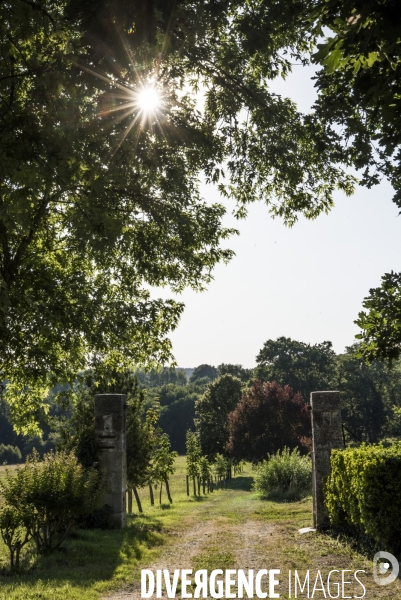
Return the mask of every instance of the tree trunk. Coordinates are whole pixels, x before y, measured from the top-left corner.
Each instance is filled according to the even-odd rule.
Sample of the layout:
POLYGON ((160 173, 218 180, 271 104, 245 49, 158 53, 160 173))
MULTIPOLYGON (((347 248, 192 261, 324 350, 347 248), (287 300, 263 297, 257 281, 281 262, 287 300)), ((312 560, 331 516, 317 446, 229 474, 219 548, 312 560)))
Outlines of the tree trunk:
POLYGON ((205 478, 202 478, 203 493, 205 496, 206 492, 206 485, 205 478))
POLYGON ((196 480, 194 476, 193 478, 193 484, 194 496, 196 496, 196 480))
POLYGON ((169 502, 170 502, 171 505, 173 502, 170 492, 169 483, 168 484, 168 480, 166 477, 165 482, 166 490, 169 502))
POLYGON ((136 487, 133 487, 133 490, 137 504, 138 510, 141 514, 143 512, 141 503, 136 487))
POLYGON ((199 497, 201 494, 200 490, 201 484, 200 478, 198 475, 197 479, 198 495, 199 497))
POLYGON ((186 475, 186 486, 187 496, 190 496, 189 487, 189 477, 190 476, 186 475))
POLYGON ((132 490, 130 487, 127 492, 128 498, 127 506, 127 510, 128 514, 132 514, 133 510, 133 495, 132 490))
POLYGON ((161 480, 160 485, 159 501, 159 504, 161 504, 162 500, 162 489, 163 483, 161 480))
POLYGON ((17 547, 16 549, 15 564, 15 568, 18 572, 19 569, 20 563, 20 555, 21 547, 17 547))
POLYGON ((152 506, 154 506, 154 495, 153 490, 152 483, 149 482, 148 486, 149 486, 150 501, 152 506))

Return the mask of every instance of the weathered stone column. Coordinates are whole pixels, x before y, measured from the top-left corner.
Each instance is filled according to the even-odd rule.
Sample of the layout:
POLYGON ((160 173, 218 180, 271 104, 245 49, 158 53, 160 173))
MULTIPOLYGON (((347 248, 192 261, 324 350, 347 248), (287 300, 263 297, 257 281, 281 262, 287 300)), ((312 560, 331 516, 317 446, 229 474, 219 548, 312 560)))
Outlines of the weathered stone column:
POLYGON ((126 396, 122 394, 100 394, 95 396, 95 429, 99 450, 98 458, 100 467, 105 474, 107 484, 104 502, 112 508, 112 513, 110 517, 111 524, 119 528, 125 527, 126 521, 126 396))
POLYGON ((324 478, 330 474, 330 456, 333 448, 343 448, 342 426, 340 402, 340 393, 336 391, 322 391, 320 392, 312 392, 310 400, 312 411, 312 438, 313 448, 312 452, 313 466, 313 506, 314 528, 323 528, 329 525, 328 515, 324 504, 323 483, 324 478))

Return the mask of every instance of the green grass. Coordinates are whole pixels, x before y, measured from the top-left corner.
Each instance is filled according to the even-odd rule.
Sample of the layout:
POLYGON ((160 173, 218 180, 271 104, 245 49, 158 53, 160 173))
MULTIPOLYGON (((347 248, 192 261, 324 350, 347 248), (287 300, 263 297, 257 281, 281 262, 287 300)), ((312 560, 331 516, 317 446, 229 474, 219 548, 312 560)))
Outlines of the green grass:
MULTIPOLYGON (((177 471, 172 477, 170 483, 173 504, 169 505, 165 492, 160 506, 158 494, 155 493, 155 506, 151 507, 147 488, 140 490, 144 513, 139 516, 134 499, 134 514, 128 516, 128 523, 125 531, 76 530, 66 543, 61 551, 49 556, 37 556, 32 545, 28 546, 22 557, 20 574, 10 574, 8 568, 8 551, 4 543, 0 540, 0 600, 38 599, 43 600, 95 600, 110 590, 117 589, 137 576, 141 567, 157 558, 166 545, 177 540, 170 535, 173 529, 186 527, 198 519, 199 508, 210 503, 210 499, 187 497, 186 492, 185 467, 185 457, 179 457, 177 461, 177 471)), ((224 495, 225 491, 217 491, 209 496, 224 495)), ((0 467, 0 477, 4 475, 4 468, 0 467)))
POLYGON ((126 531, 89 531, 77 530, 66 544, 64 551, 54 553, 53 555, 37 557, 30 549, 25 555, 20 575, 3 575, 0 591, 0 599, 44 598, 61 599, 67 597, 72 600, 80 598, 84 599, 95 598, 115 584, 125 581, 132 573, 132 567, 136 567, 139 560, 150 557, 153 549, 161 545, 163 540, 157 526, 147 517, 139 519, 131 518, 126 531))
POLYGON ((235 559, 233 554, 229 551, 221 551, 221 545, 208 545, 207 550, 204 552, 197 555, 193 562, 193 569, 196 570, 207 569, 209 572, 215 569, 219 569, 224 570, 233 568, 235 565, 235 559))
MULTIPOLYGON (((226 490, 220 490, 201 498, 186 497, 185 459, 181 456, 177 462, 177 471, 170 482, 173 501, 171 507, 164 495, 162 504, 151 507, 147 488, 140 491, 145 514, 128 516, 128 525, 125 531, 94 531, 76 530, 65 546, 65 550, 46 557, 38 557, 30 548, 23 556, 22 569, 19 575, 0 572, 0 600, 96 600, 139 579, 141 569, 156 564, 164 564, 165 555, 176 561, 176 568, 186 568, 180 563, 188 557, 179 550, 190 540, 189 548, 195 548, 188 560, 192 570, 203 569, 255 568, 280 568, 283 574, 294 568, 303 573, 309 568, 314 572, 320 568, 324 580, 331 569, 365 569, 366 597, 383 599, 401 597, 401 585, 394 583, 389 590, 378 590, 371 576, 372 557, 362 555, 348 544, 324 534, 299 535, 297 529, 311 525, 312 510, 310 497, 298 502, 277 502, 263 500, 251 487, 253 472, 248 464, 244 472, 229 482, 226 490)), ((0 543, 0 567, 7 564, 6 548, 0 543)), ((279 591, 283 600, 288 599, 288 588, 279 591)))

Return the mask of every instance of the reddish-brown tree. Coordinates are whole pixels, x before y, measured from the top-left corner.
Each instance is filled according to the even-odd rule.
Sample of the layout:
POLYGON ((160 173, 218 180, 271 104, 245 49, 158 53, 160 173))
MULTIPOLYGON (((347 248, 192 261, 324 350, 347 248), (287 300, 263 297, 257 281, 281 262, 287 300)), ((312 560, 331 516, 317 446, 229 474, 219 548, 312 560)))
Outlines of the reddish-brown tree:
POLYGON ((286 446, 290 448, 298 447, 302 453, 309 450, 311 445, 311 418, 309 408, 299 392, 295 393, 288 385, 283 387, 275 382, 262 382, 256 379, 251 387, 243 392, 242 397, 235 410, 228 414, 228 421, 229 441, 226 448, 234 458, 258 462, 266 458, 267 454, 271 454, 286 446))

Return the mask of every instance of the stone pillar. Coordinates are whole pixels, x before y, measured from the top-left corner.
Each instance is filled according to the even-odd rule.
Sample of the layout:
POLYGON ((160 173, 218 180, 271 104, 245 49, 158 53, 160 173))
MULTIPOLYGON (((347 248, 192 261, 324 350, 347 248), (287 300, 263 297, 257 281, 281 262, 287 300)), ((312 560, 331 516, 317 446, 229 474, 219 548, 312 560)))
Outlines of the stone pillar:
POLYGON ((328 515, 324 504, 323 483, 324 478, 328 476, 330 472, 330 457, 332 449, 337 448, 343 448, 342 425, 340 402, 340 393, 336 391, 323 391, 319 392, 312 392, 310 399, 312 414, 312 439, 313 447, 312 451, 313 467, 313 506, 314 528, 324 528, 329 525, 328 515))
POLYGON ((112 525, 118 528, 124 528, 126 523, 126 396, 122 394, 100 394, 95 396, 95 429, 99 450, 98 458, 100 467, 106 476, 106 490, 103 502, 112 508, 110 519, 112 525))

